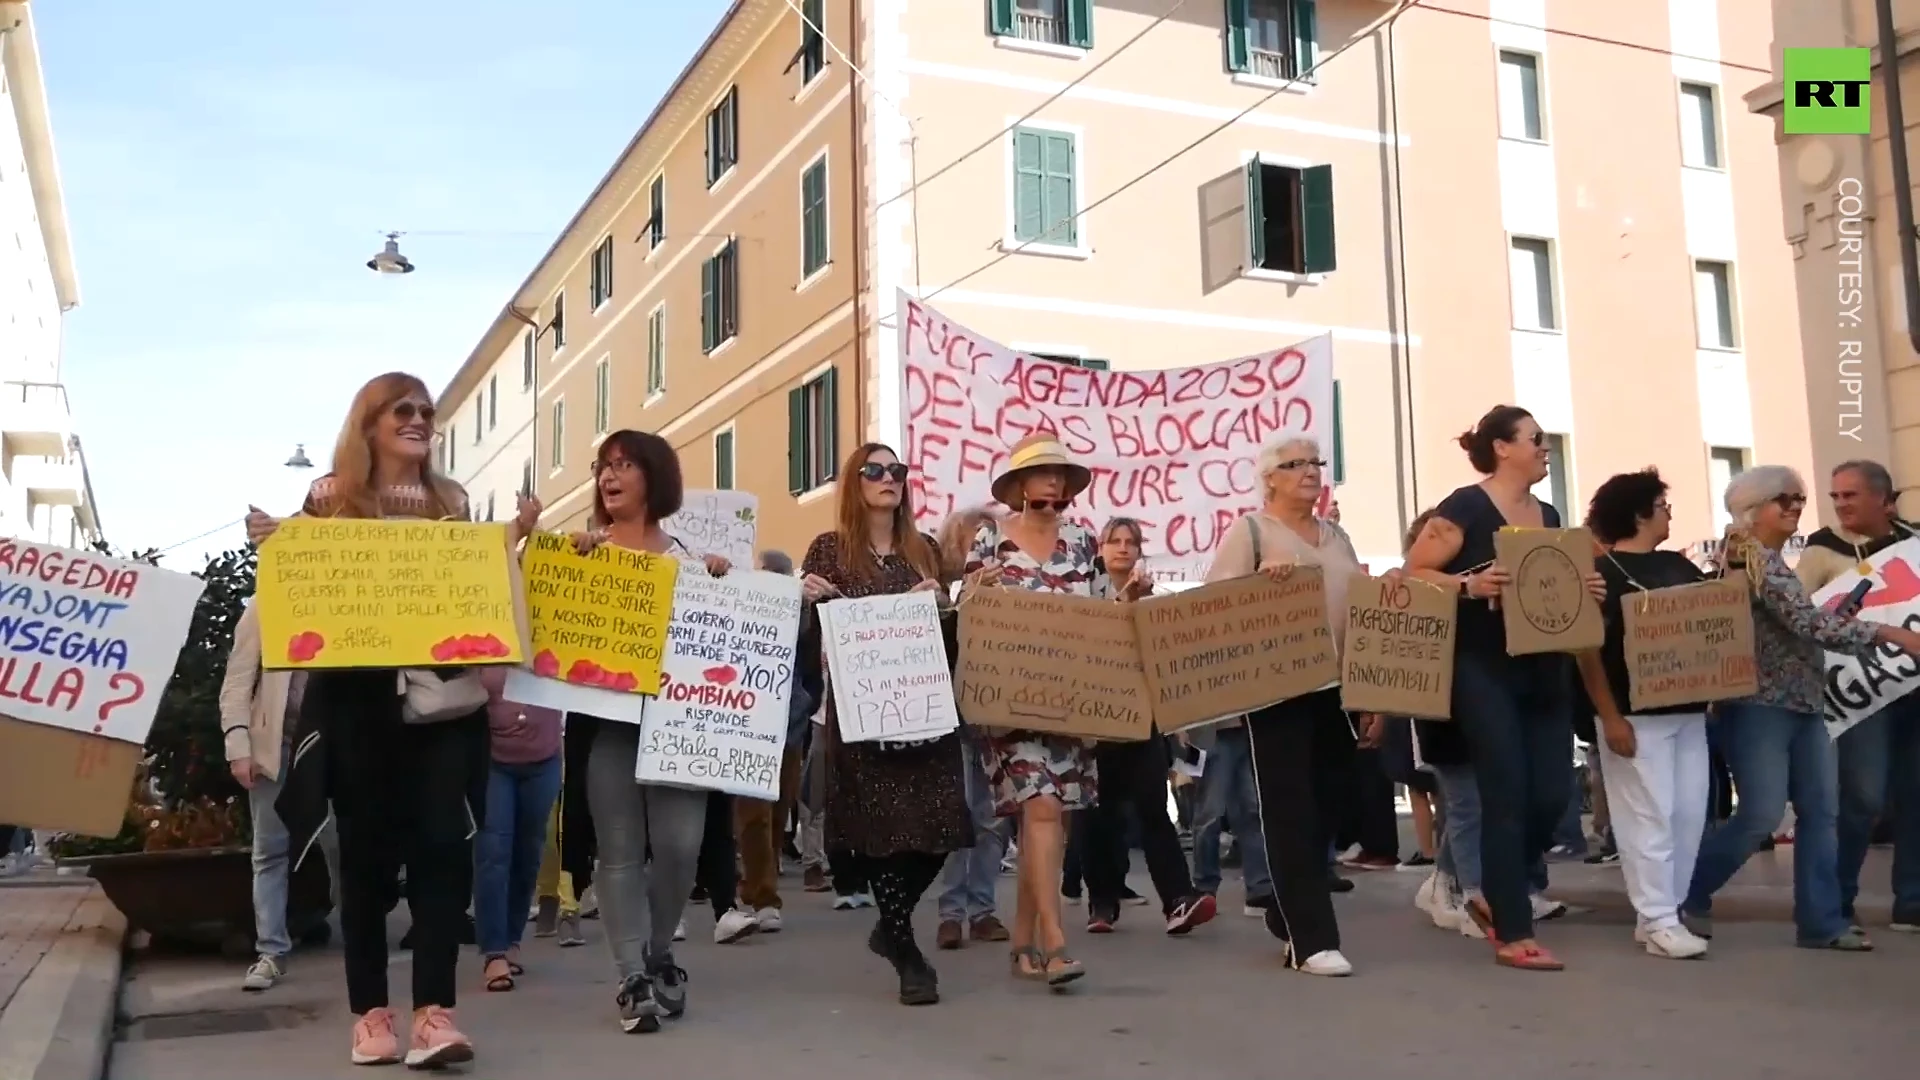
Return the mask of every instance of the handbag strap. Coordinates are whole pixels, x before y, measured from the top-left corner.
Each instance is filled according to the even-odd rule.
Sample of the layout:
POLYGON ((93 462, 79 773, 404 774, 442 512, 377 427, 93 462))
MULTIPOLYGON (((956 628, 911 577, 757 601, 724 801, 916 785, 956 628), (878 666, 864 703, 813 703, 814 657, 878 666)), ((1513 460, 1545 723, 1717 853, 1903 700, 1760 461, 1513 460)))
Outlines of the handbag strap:
POLYGON ((1261 559, 1261 538, 1254 514, 1249 514, 1244 519, 1247 524, 1251 539, 1254 567, 1256 571, 1260 569, 1261 559))

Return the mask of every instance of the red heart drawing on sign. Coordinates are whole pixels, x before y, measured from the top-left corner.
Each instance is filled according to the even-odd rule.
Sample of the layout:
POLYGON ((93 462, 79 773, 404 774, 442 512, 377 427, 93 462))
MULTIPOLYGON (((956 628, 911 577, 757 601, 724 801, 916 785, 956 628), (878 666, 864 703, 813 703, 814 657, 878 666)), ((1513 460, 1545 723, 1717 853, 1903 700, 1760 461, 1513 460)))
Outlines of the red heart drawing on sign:
POLYGON ((728 686, 738 678, 738 672, 730 665, 722 665, 706 669, 703 673, 703 677, 709 682, 724 686, 728 686))

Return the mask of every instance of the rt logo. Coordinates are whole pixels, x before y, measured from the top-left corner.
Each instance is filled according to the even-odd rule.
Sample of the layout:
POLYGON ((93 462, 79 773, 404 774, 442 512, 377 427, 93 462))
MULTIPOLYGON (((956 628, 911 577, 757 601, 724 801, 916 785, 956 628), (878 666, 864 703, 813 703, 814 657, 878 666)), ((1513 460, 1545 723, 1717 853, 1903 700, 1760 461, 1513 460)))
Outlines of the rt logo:
POLYGON ((1871 129, 1871 51, 1866 48, 1784 48, 1784 132, 1788 134, 1869 134, 1871 129))

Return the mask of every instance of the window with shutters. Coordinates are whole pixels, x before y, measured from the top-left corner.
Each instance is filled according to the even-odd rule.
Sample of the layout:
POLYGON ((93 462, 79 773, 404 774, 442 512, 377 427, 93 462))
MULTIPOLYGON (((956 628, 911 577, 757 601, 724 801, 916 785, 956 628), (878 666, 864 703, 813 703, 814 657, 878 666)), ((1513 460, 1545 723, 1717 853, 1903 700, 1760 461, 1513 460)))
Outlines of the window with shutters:
POLYGON ((1055 53, 1074 53, 1091 48, 1093 39, 1093 0, 988 0, 989 27, 998 44, 1055 53))
POLYGON ((473 442, 476 446, 481 444, 485 428, 484 422, 485 406, 484 400, 476 400, 474 416, 474 433, 473 442))
POLYGON ((595 365, 594 404, 594 434, 599 435, 604 434, 610 430, 611 395, 611 380, 610 357, 602 357, 595 365))
POLYGON ((798 495, 832 482, 837 476, 839 448, 838 429, 837 369, 830 367, 789 392, 789 491, 798 495))
POLYGON ((530 458, 523 461, 522 482, 519 493, 531 496, 534 490, 534 464, 530 458))
POLYGON ((597 311, 613 294, 614 248, 612 236, 603 238, 594 251, 590 269, 590 310, 597 311))
POLYGON ((555 400, 552 406, 549 440, 550 454, 550 469, 560 470, 565 464, 564 446, 566 436, 565 425, 565 402, 563 397, 555 400))
POLYGON ((488 405, 488 421, 487 426, 489 431, 497 427, 498 417, 498 404, 499 398, 498 375, 490 375, 486 394, 488 405))
POLYGON ((713 437, 714 477, 713 485, 716 490, 732 490, 735 485, 735 427, 730 425, 716 432, 713 437))
POLYGON ((1337 269, 1333 187, 1330 165, 1293 166, 1263 161, 1257 155, 1246 165, 1246 196, 1250 269, 1297 275, 1323 274, 1337 269))
POLYGON ((445 452, 445 472, 451 475, 457 470, 457 426, 449 424, 445 440, 442 445, 445 452))
POLYGON ((1109 370, 1110 366, 1107 360, 1064 354, 1041 352, 1031 352, 1026 354, 1034 358, 1071 366, 1095 370, 1109 370))
POLYGON ((649 401, 664 392, 666 377, 666 341, 664 331, 665 305, 661 304, 650 313, 648 321, 647 352, 647 392, 649 401))
POLYGON ((807 282, 830 265, 828 203, 828 169, 826 153, 822 155, 807 166, 801 176, 801 216, 802 282, 807 282))
POLYGON ((548 327, 551 334, 553 352, 557 353, 564 348, 566 343, 565 310, 565 294, 563 290, 555 296, 553 307, 553 315, 548 327))
POLYGON ((1257 83, 1313 82, 1316 58, 1317 16, 1315 0, 1227 0, 1225 33, 1228 69, 1238 78, 1257 83))
POLYGON ((523 390, 531 390, 534 386, 536 375, 536 333, 532 330, 527 330, 523 336, 523 390))
POLYGON ((1342 383, 1338 380, 1334 380, 1332 386, 1332 444, 1330 452, 1330 479, 1334 485, 1345 484, 1344 427, 1343 418, 1342 383))
POLYGON ((649 218, 643 227, 643 234, 647 241, 650 255, 664 242, 665 182, 663 174, 654 178, 649 187, 649 218))
POLYGON ((1079 132, 1072 130, 1018 125, 1010 134, 1012 164, 1009 236, 1004 246, 1081 255, 1088 254, 1078 213, 1080 179, 1079 162, 1079 132))
POLYGON ((792 66, 797 65, 800 69, 802 87, 810 85, 823 70, 826 64, 824 25, 825 17, 825 0, 801 0, 801 20, 800 45, 792 66))
POLYGON ((710 189, 730 173, 738 161, 738 89, 733 86, 708 113, 706 129, 706 171, 707 183, 710 189))
POLYGON ((738 321, 738 294, 739 280, 737 239, 732 238, 702 265, 702 351, 710 355, 736 337, 738 321))

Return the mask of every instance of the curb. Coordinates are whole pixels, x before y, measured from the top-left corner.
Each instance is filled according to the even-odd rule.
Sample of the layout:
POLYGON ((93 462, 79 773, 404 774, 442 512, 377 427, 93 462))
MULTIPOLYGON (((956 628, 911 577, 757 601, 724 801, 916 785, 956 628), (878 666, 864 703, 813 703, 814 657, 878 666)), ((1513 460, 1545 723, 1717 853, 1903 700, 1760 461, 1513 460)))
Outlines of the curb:
POLYGON ((4 1019, 12 1037, 21 1038, 0 1057, 0 1080, 102 1080, 114 1034, 127 928, 126 919, 95 886, 75 908, 60 937, 17 991, 4 1019))

